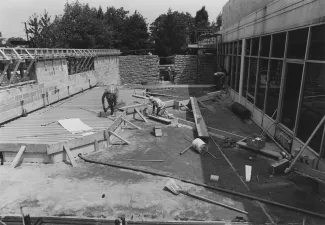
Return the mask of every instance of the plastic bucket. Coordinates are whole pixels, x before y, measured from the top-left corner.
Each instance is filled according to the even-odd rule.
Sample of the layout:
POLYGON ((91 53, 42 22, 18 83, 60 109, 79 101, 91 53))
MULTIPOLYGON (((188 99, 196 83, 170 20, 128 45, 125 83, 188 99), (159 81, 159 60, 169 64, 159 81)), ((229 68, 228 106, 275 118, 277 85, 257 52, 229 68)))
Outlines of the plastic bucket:
POLYGON ((199 138, 195 138, 197 139, 193 140, 192 145, 193 148, 195 149, 200 153, 202 153, 206 151, 207 149, 206 143, 199 138))

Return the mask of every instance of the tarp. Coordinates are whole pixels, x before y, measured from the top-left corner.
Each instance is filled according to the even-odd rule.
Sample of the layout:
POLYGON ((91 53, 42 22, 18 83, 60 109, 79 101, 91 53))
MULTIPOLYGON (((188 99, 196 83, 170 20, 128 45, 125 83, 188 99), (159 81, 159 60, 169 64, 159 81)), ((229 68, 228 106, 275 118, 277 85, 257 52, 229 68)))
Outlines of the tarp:
POLYGON ((75 134, 87 131, 92 131, 90 130, 94 129, 85 124, 78 118, 72 118, 68 119, 58 120, 58 121, 62 127, 63 127, 70 132, 70 133, 75 134))

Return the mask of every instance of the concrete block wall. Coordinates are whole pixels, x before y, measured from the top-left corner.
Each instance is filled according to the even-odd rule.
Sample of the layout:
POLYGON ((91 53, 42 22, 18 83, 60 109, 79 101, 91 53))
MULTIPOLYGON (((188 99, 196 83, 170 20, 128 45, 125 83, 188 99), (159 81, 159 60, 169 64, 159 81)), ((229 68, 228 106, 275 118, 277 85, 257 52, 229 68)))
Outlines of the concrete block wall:
POLYGON ((215 71, 216 67, 215 63, 215 59, 213 55, 175 55, 175 66, 174 64, 175 71, 175 76, 174 81, 178 84, 213 84, 213 75, 215 71))
MULTIPOLYGON (((108 73, 108 77, 103 78, 103 76, 99 76, 102 72, 94 70, 71 75, 68 75, 67 63, 66 60, 55 59, 51 60, 40 61, 35 63, 35 82, 18 86, 14 86, 9 88, 4 88, 0 90, 0 124, 12 119, 22 116, 24 109, 27 113, 63 99, 96 85, 99 79, 104 79, 103 84, 109 79, 111 73, 108 73)), ((100 64, 105 64, 108 61, 107 65, 112 65, 108 62, 113 62, 109 59, 104 59, 100 64)), ((117 77, 116 68, 111 71, 112 77, 117 77)), ((102 65, 102 68, 107 66, 106 65, 102 65)), ((102 60, 100 57, 98 60, 102 60)))
POLYGON ((197 56, 195 55, 176 55, 174 60, 175 66, 174 65, 175 70, 175 74, 174 81, 177 84, 194 84, 198 82, 198 75, 197 60, 197 56))
POLYGON ((216 61, 214 56, 212 55, 199 55, 198 58, 198 83, 201 84, 213 84, 213 74, 215 73, 216 69, 216 61))
POLYGON ((119 68, 121 83, 124 84, 128 83, 129 84, 139 84, 142 82, 155 83, 159 83, 159 57, 155 55, 132 55, 128 56, 119 56, 119 68))
POLYGON ((121 82, 119 74, 119 57, 117 56, 108 56, 106 57, 101 57, 96 59, 94 63, 96 74, 95 74, 98 81, 98 85, 120 84, 121 82))

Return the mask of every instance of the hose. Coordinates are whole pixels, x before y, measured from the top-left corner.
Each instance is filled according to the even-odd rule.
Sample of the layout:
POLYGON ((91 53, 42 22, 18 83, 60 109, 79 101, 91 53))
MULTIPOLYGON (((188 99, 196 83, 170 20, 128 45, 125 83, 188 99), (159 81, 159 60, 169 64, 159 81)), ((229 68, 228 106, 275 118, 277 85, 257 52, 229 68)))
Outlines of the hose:
POLYGON ((182 181, 182 182, 191 184, 209 189, 218 191, 237 196, 246 198, 247 199, 259 201, 268 204, 280 207, 294 211, 325 219, 325 214, 321 214, 310 211, 295 207, 276 202, 269 200, 246 194, 218 187, 214 187, 206 184, 193 181, 178 177, 166 174, 156 172, 143 169, 140 169, 132 167, 113 164, 114 163, 106 163, 88 159, 84 158, 79 152, 78 157, 86 162, 109 166, 112 167, 123 169, 139 172, 156 176, 165 177, 174 179, 182 181))

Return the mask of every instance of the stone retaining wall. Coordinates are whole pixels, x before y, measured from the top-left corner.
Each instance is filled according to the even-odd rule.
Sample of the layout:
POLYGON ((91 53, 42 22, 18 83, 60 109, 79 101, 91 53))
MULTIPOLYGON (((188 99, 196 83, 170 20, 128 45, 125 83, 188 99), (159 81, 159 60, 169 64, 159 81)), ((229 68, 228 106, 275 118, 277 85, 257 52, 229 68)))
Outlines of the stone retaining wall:
POLYGON ((121 82, 123 84, 141 84, 141 82, 155 83, 159 83, 159 57, 155 55, 132 55, 128 56, 119 56, 119 70, 121 82))

